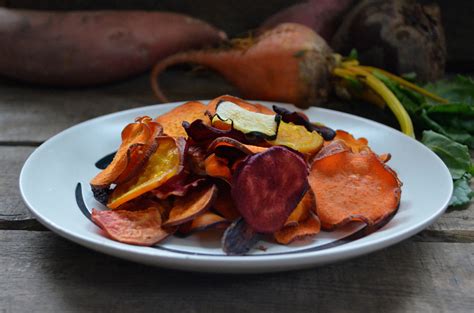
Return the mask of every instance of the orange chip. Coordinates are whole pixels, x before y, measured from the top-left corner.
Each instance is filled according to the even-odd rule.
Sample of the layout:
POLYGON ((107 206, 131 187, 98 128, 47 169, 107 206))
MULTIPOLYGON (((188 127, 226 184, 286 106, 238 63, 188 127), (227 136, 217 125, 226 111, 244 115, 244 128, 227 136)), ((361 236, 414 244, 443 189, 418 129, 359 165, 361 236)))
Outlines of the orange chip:
POLYGON ((275 115, 275 112, 268 108, 260 104, 254 104, 247 102, 240 98, 228 95, 224 95, 211 100, 208 105, 207 109, 212 116, 216 113, 216 108, 219 103, 224 101, 228 101, 234 103, 243 108, 249 111, 259 113, 270 115, 275 115))
POLYGON ((175 201, 174 205, 169 214, 169 218, 164 224, 164 226, 173 226, 181 224, 193 219, 198 215, 206 211, 213 203, 216 197, 217 193, 217 189, 215 185, 212 185, 205 188, 188 193, 186 196, 177 198, 175 201))
POLYGON ((189 234, 210 229, 222 229, 227 227, 231 223, 224 218, 218 215, 211 212, 205 212, 195 217, 193 220, 179 226, 179 232, 183 234, 189 234))
POLYGON ((308 189, 304 196, 297 206, 290 215, 284 225, 285 226, 292 226, 296 225, 301 221, 305 220, 311 212, 315 212, 316 208, 316 201, 315 196, 312 189, 308 189))
POLYGON ((136 211, 120 210, 111 210, 101 211, 94 209, 92 211, 92 220, 105 232, 113 239, 125 243, 137 245, 148 246, 154 245, 167 237, 174 232, 174 230, 161 228, 161 216, 159 210, 155 207, 151 207, 145 210, 136 211))
POLYGON ((230 185, 226 184, 227 183, 223 183, 219 185, 216 199, 213 205, 213 209, 218 213, 228 220, 232 221, 240 217, 240 213, 237 210, 235 206, 231 196, 230 185))
POLYGON ((216 177, 224 180, 229 182, 230 181, 232 177, 232 173, 225 160, 216 156, 215 154, 211 154, 206 158, 204 162, 206 174, 212 177, 216 177))
POLYGON ((125 181, 138 171, 156 147, 155 140, 157 136, 161 134, 162 128, 148 117, 141 117, 136 119, 136 122, 128 124, 123 130, 121 134, 122 142, 111 163, 102 171, 91 180, 90 184, 96 188, 107 188, 113 183, 117 183, 125 181))
POLYGON ((187 133, 182 126, 183 121, 192 122, 198 119, 203 120, 207 125, 211 125, 210 120, 206 115, 207 106, 199 102, 195 101, 191 101, 183 104, 162 115, 158 116, 155 121, 161 124, 164 129, 164 133, 170 136, 175 137, 187 137, 187 133))
POLYGON ((331 230, 353 221, 364 221, 368 226, 367 231, 374 230, 387 222, 394 215, 398 208, 401 194, 401 185, 394 171, 382 162, 377 155, 369 150, 357 154, 350 151, 343 151, 314 161, 311 168, 309 179, 310 184, 315 194, 317 203, 317 214, 321 221, 322 229, 331 230))
POLYGON ((367 139, 363 137, 356 139, 355 139, 353 135, 345 131, 341 130, 337 130, 335 138, 332 140, 340 140, 344 141, 344 143, 350 147, 352 151, 356 153, 366 149, 367 147, 368 149, 368 141, 367 139))
POLYGON ((320 231, 321 226, 319 218, 317 216, 310 212, 308 216, 305 220, 298 223, 294 225, 285 226, 280 230, 274 233, 274 237, 277 242, 281 244, 288 244, 297 240, 300 240, 318 234, 320 231))
POLYGON ((110 196, 107 205, 110 208, 115 209, 124 203, 136 198, 141 195, 158 187, 163 184, 169 179, 179 173, 183 167, 183 156, 185 143, 183 138, 161 137, 158 140, 158 148, 151 156, 146 164, 136 176, 130 181, 116 187, 110 196))

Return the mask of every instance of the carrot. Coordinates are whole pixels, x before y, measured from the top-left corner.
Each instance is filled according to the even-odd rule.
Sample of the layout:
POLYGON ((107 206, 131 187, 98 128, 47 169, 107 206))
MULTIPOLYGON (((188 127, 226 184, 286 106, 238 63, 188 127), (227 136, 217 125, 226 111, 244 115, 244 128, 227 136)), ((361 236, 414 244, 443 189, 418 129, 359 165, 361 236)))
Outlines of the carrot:
POLYGON ((161 59, 177 52, 218 43, 226 37, 224 33, 204 22, 185 15, 166 12, 124 11, 73 11, 69 12, 49 11, 35 11, 8 9, 0 8, 0 74, 16 79, 46 85, 71 86, 92 85, 114 81, 144 72, 161 59))
POLYGON ((388 222, 398 209, 401 193, 401 184, 394 171, 382 162, 375 153, 368 151, 359 153, 343 150, 344 151, 318 159, 312 164, 309 179, 310 185, 315 194, 317 201, 317 214, 321 221, 322 228, 326 230, 333 230, 352 221, 361 221, 367 224, 367 232, 375 230, 388 222))
POLYGON ((154 92, 161 101, 168 101, 158 85, 157 77, 168 67, 182 63, 191 63, 205 66, 217 72, 238 88, 245 98, 289 102, 305 107, 322 101, 328 97, 330 85, 329 81, 332 58, 330 48, 322 38, 306 26, 288 23, 280 25, 253 39, 234 41, 232 48, 183 52, 169 57, 157 63, 152 70, 151 81, 154 92))

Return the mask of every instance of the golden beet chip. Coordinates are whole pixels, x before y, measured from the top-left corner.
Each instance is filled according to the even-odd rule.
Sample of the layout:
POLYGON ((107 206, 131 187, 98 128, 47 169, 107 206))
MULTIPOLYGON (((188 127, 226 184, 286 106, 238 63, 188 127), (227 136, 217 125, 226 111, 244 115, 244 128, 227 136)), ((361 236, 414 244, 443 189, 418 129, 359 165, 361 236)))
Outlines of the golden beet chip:
POLYGON ((141 195, 158 187, 177 174, 182 170, 183 164, 183 152, 185 143, 183 138, 161 137, 158 140, 158 148, 151 156, 146 164, 134 178, 128 182, 117 186, 109 197, 108 207, 113 209, 141 195))
POLYGON ((316 235, 320 232, 321 225, 318 217, 314 213, 310 212, 306 219, 297 223, 297 224, 285 226, 280 230, 274 233, 274 237, 277 242, 281 244, 288 244, 292 242, 316 235))
POLYGON ((366 223, 369 231, 374 229, 386 223, 395 213, 399 205, 401 193, 400 183, 394 171, 382 162, 377 155, 369 150, 359 153, 355 153, 348 151, 333 154, 313 162, 310 173, 309 180, 311 187, 315 193, 317 205, 317 214, 321 221, 322 229, 331 230, 352 221, 362 221, 366 223))
POLYGON ((210 185, 210 186, 193 191, 187 194, 183 197, 180 197, 175 200, 174 205, 169 214, 169 218, 164 224, 164 226, 173 226, 177 225, 182 224, 194 218, 198 215, 204 212, 212 205, 217 194, 217 189, 215 185, 210 185))
POLYGON ((324 141, 320 134, 315 131, 309 132, 305 127, 300 125, 296 125, 292 123, 286 123, 281 120, 278 127, 278 131, 276 139, 272 141, 269 141, 270 144, 275 145, 279 145, 288 147, 292 149, 300 152, 307 155, 312 155, 316 153, 322 146, 324 141))
POLYGON ((209 118, 205 114, 207 107, 203 104, 199 102, 195 101, 191 101, 183 104, 160 116, 154 119, 163 126, 165 135, 166 134, 173 137, 187 137, 187 134, 185 130, 182 125, 183 121, 192 122, 199 119, 210 126, 209 118))
POLYGON ((145 210, 136 211, 120 210, 109 210, 101 211, 94 209, 92 211, 92 220, 106 233, 113 239, 125 243, 146 246, 150 246, 155 244, 169 236, 174 231, 170 229, 166 230, 161 228, 161 218, 160 211, 155 207, 151 207, 145 210))
POLYGON ((136 119, 136 122, 128 124, 123 130, 121 134, 122 142, 111 163, 102 171, 91 180, 90 184, 96 188, 108 188, 111 184, 126 180, 141 167, 146 160, 156 147, 155 142, 155 137, 162 133, 162 128, 148 117, 141 117, 136 119))

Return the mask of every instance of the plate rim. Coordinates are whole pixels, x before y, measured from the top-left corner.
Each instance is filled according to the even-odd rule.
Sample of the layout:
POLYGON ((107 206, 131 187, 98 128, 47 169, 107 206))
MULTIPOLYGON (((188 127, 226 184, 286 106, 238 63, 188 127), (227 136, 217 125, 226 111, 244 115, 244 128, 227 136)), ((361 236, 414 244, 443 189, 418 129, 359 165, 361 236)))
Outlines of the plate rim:
MULTIPOLYGON (((20 193, 25 204, 38 221, 49 229, 65 238, 81 245, 103 253, 138 262, 153 265, 184 270, 212 272, 225 272, 229 273, 242 272, 270 272, 291 270, 291 269, 312 267, 350 258, 373 252, 392 245, 408 238, 429 226, 444 213, 448 205, 450 197, 426 219, 407 228, 403 232, 399 232, 374 240, 360 243, 355 247, 348 245, 340 246, 325 250, 276 255, 253 255, 251 259, 244 256, 228 256, 224 257, 195 255, 186 255, 171 252, 165 253, 157 253, 157 249, 146 247, 140 251, 130 251, 137 246, 120 243, 98 242, 92 238, 70 231, 54 222, 45 218, 35 209, 33 204, 29 201, 25 191, 24 180, 30 165, 43 149, 46 149, 62 136, 90 123, 94 123, 98 120, 129 115, 143 110, 170 109, 188 101, 177 101, 168 103, 149 105, 110 113, 92 118, 74 125, 52 136, 34 150, 22 166, 19 178, 20 193), (318 256, 325 261, 314 261, 318 256), (220 268, 213 268, 216 264, 220 268)), ((380 127, 391 133, 401 134, 398 130, 370 119, 344 112, 318 107, 310 107, 301 111, 319 111, 339 115, 345 118, 354 119, 378 128, 380 127)), ((433 155, 442 166, 444 171, 449 175, 449 170, 439 157, 428 148, 413 138, 406 136, 408 140, 414 141, 418 145, 433 155)), ((291 104, 271 101, 247 100, 269 105, 276 104, 300 110, 291 104)), ((448 194, 452 195, 453 189, 453 183, 451 179, 449 184, 450 190, 448 194)), ((206 103, 210 100, 196 100, 206 103)))

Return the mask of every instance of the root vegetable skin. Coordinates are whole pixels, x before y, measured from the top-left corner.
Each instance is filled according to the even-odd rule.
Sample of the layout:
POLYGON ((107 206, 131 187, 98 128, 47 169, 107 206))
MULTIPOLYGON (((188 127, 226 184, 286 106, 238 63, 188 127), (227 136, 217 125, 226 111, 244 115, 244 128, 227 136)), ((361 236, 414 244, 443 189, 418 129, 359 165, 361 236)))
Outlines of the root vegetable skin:
POLYGON ((202 21, 184 15, 163 12, 127 11, 87 11, 59 12, 0 9, 0 70, 0 74, 15 79, 42 84, 64 86, 92 85, 109 82, 144 72, 159 60, 176 52, 214 44, 225 38, 225 34, 202 21))
POLYGON ((361 63, 378 67, 397 74, 403 74, 413 72, 417 73, 417 79, 422 81, 438 79, 443 76, 446 62, 446 48, 444 31, 441 20, 439 7, 434 4, 429 6, 419 4, 412 0, 366 0, 358 3, 346 16, 331 42, 331 46, 337 51, 343 54, 348 54, 352 48, 357 49, 361 63))
POLYGON ((341 18, 351 6, 354 1, 352 0, 310 0, 305 2, 296 4, 286 8, 265 20, 262 25, 262 29, 267 29, 282 23, 298 23, 309 27, 322 36, 325 40, 330 40, 336 30, 341 18))
POLYGON ((171 56, 156 64, 152 72, 151 81, 154 92, 161 101, 166 103, 167 99, 158 85, 158 76, 167 68, 176 64, 187 63, 202 65, 220 74, 240 91, 245 98, 288 102, 304 107, 322 102, 326 99, 329 93, 330 79, 330 72, 332 65, 331 49, 323 39, 309 28, 300 24, 285 23, 265 32, 254 39, 241 40, 239 45, 229 49, 221 49, 193 51, 180 53, 171 56))

